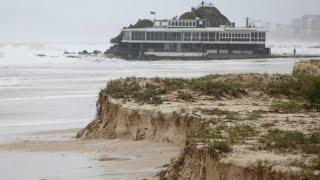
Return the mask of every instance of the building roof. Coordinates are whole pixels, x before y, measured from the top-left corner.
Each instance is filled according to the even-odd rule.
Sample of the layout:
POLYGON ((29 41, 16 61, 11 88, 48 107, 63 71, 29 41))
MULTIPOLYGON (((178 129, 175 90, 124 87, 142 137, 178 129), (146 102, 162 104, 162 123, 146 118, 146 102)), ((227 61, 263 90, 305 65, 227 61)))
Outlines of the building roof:
POLYGON ((130 28, 124 29, 121 31, 136 31, 155 32, 191 32, 209 32, 207 31, 214 32, 220 32, 235 31, 239 31, 260 32, 267 32, 267 30, 263 28, 255 28, 237 27, 208 27, 206 28, 130 28))

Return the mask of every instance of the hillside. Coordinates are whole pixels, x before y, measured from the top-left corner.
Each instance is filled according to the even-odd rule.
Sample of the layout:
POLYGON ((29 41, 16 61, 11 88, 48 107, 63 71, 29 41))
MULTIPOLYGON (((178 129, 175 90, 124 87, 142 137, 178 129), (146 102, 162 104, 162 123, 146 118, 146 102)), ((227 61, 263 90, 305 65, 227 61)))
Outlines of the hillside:
POLYGON ((180 18, 181 19, 194 19, 197 17, 201 18, 202 19, 207 19, 208 21, 208 26, 213 27, 219 27, 220 25, 224 25, 231 24, 231 23, 228 18, 221 13, 216 7, 201 7, 197 9, 195 9, 193 8, 191 12, 187 12, 181 15, 180 18))
MULTIPOLYGON (((181 15, 179 19, 194 19, 197 17, 208 20, 208 25, 211 27, 217 27, 221 25, 225 25, 230 24, 230 22, 227 17, 222 14, 216 7, 200 7, 196 9, 193 8, 190 12, 186 12, 181 15)), ((150 20, 146 19, 141 19, 136 22, 136 23, 124 28, 141 28, 152 27, 154 23, 150 20)), ((111 44, 117 44, 121 43, 121 34, 120 34, 110 40, 111 44)))

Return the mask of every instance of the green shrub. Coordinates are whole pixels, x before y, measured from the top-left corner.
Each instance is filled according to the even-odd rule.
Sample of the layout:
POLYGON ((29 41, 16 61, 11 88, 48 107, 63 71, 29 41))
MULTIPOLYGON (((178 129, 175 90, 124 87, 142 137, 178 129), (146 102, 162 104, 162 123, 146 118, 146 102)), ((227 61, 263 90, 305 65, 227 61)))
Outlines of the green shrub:
POLYGON ((239 114, 240 115, 238 112, 234 112, 230 111, 230 113, 226 114, 226 119, 231 120, 240 120, 239 114))
POLYGON ((312 107, 318 110, 320 109, 320 78, 315 76, 305 75, 304 76, 303 74, 296 77, 286 77, 286 78, 269 83, 266 89, 268 94, 272 95, 273 96, 283 95, 288 97, 292 99, 303 99, 308 100, 312 107))
POLYGON ((288 150, 300 150, 304 153, 309 154, 320 154, 320 141, 319 132, 316 132, 308 136, 303 134, 302 132, 296 131, 283 131, 276 129, 272 129, 274 130, 269 130, 267 135, 263 136, 260 138, 260 142, 266 145, 265 148, 267 149, 288 150))
POLYGON ((320 67, 320 60, 310 60, 309 62, 314 65, 318 67, 319 69, 320 67))
POLYGON ((304 136, 302 132, 294 131, 282 131, 278 129, 271 129, 273 130, 269 130, 267 135, 263 136, 260 140, 261 143, 263 143, 267 144, 267 148, 283 149, 295 148, 299 145, 304 144, 306 141, 304 136))
POLYGON ((146 101, 147 103, 157 105, 163 104, 163 99, 159 96, 153 96, 155 97, 151 97, 149 101, 146 101))
POLYGON ((305 75, 295 76, 291 76, 275 75, 269 83, 264 82, 265 76, 252 75, 252 79, 248 81, 244 81, 240 75, 230 79, 226 78, 226 80, 218 79, 220 77, 224 77, 221 75, 211 75, 193 79, 171 78, 154 78, 150 80, 150 83, 145 86, 140 86, 139 83, 140 79, 130 78, 110 81, 106 89, 107 94, 115 98, 125 98, 123 97, 134 98, 135 94, 152 92, 156 93, 155 96, 163 95, 171 92, 184 90, 185 91, 191 91, 189 94, 179 92, 179 98, 186 100, 190 100, 192 92, 198 93, 203 95, 212 96, 215 98, 219 98, 228 96, 239 97, 246 94, 248 90, 254 90, 263 91, 272 96, 285 96, 293 100, 286 104, 282 102, 275 104, 275 109, 281 111, 282 108, 286 112, 294 112, 297 110, 305 109, 305 106, 301 106, 297 103, 293 103, 296 101, 306 100, 310 105, 310 107, 315 109, 320 110, 320 78, 305 75))
POLYGON ((165 89, 167 89, 169 91, 175 91, 183 89, 188 89, 189 83, 190 80, 181 78, 166 78, 162 80, 162 83, 165 89))
POLYGON ((305 176, 304 179, 313 180, 318 180, 320 179, 320 175, 319 174, 315 174, 314 172, 320 170, 320 156, 313 158, 307 164, 305 159, 298 161, 294 161, 290 164, 293 166, 300 167, 302 170, 302 174, 305 176))
POLYGON ((267 128, 272 127, 276 125, 275 123, 265 123, 261 125, 262 127, 267 128))
POLYGON ((113 80, 109 82, 108 83, 106 89, 107 90, 105 90, 108 95, 115 98, 120 98, 129 97, 133 94, 141 90, 142 89, 139 84, 137 80, 134 78, 128 78, 126 79, 113 80))
POLYGON ((225 141, 215 141, 209 144, 209 150, 212 151, 213 151, 217 150, 224 153, 228 153, 232 152, 232 148, 229 142, 225 141))
POLYGON ((180 112, 182 113, 186 113, 187 110, 184 108, 180 108, 180 112))
POLYGON ((320 170, 320 156, 318 156, 318 157, 313 159, 311 162, 311 168, 314 170, 320 170))
POLYGON ((307 81, 304 90, 304 95, 306 99, 310 102, 311 106, 312 107, 318 110, 320 110, 320 77, 306 77, 309 79, 305 81, 307 81))
POLYGON ((183 14, 182 14, 179 19, 195 19, 195 18, 192 12, 187 12, 183 14))
POLYGON ((257 131, 252 127, 248 125, 239 125, 241 126, 237 126, 230 129, 229 132, 230 140, 231 138, 232 142, 237 143, 235 142, 243 141, 245 138, 253 136, 257 134, 257 131))
POLYGON ((206 80, 194 79, 192 82, 191 86, 192 90, 199 92, 205 95, 209 95, 217 97, 222 97, 226 95, 228 95, 236 97, 240 95, 241 94, 245 93, 245 92, 238 84, 228 83, 217 81, 217 82, 210 80, 206 80))
POLYGON ((188 92, 178 91, 177 98, 178 99, 180 99, 186 101, 192 101, 193 100, 193 96, 189 93, 188 92))
MULTIPOLYGON (((145 19, 139 19, 133 26, 132 24, 128 27, 131 28, 142 28, 151 27, 153 26, 153 22, 151 20, 145 19)), ((122 34, 123 36, 122 32, 115 37, 110 40, 110 41, 112 44, 116 44, 121 43, 122 39, 122 34)))
POLYGON ((221 134, 221 130, 217 128, 211 128, 207 126, 203 126, 199 131, 193 134, 193 138, 197 140, 199 140, 203 142, 208 142, 212 139, 223 139, 223 136, 221 134))
POLYGON ((200 108, 197 110, 200 110, 203 114, 208 115, 213 115, 222 116, 231 114, 238 115, 240 114, 237 112, 230 111, 217 109, 218 108, 210 109, 206 109, 200 108))
POLYGON ((283 79, 279 80, 275 80, 271 82, 267 85, 266 90, 268 94, 273 96, 284 95, 290 97, 295 97, 299 95, 299 91, 301 91, 301 85, 299 84, 299 80, 293 77, 283 77, 283 79))
POLYGON ((130 25, 129 28, 142 28, 151 27, 153 26, 153 22, 151 20, 147 19, 139 19, 134 25, 130 25))
POLYGON ((278 148, 293 148, 297 146, 299 144, 304 144, 304 140, 305 141, 303 133, 296 131, 289 131, 291 132, 286 132, 282 134, 275 139, 275 147, 278 148))
POLYGON ((256 120, 264 117, 262 115, 263 112, 261 111, 254 111, 250 113, 248 117, 249 120, 256 120))
POLYGON ((318 144, 306 144, 302 146, 302 152, 306 153, 307 154, 320 154, 320 145, 318 144))
POLYGON ((320 144, 320 131, 312 133, 309 139, 309 142, 312 143, 316 143, 320 144))
POLYGON ((295 113, 299 112, 304 109, 304 106, 294 101, 276 101, 271 104, 271 106, 272 110, 278 113, 295 113))

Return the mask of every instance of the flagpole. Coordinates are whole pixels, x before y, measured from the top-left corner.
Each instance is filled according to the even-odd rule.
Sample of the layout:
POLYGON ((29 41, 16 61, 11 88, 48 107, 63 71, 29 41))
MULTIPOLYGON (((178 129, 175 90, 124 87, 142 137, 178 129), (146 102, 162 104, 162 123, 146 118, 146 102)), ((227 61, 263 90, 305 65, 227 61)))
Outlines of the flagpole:
POLYGON ((156 18, 156 12, 155 11, 151 11, 150 14, 154 16, 153 19, 155 22, 156 18))

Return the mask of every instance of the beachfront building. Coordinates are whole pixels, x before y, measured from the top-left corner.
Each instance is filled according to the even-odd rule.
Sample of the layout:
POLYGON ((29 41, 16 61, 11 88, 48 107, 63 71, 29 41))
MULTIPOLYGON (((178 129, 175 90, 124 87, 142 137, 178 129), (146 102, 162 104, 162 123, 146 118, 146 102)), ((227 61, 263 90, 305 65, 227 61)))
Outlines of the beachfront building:
POLYGON ((175 56, 180 57, 190 56, 191 57, 207 56, 212 57, 216 56, 243 55, 270 55, 270 49, 266 47, 266 31, 259 28, 245 27, 243 28, 219 26, 221 27, 207 27, 207 23, 205 19, 187 20, 182 20, 174 19, 172 20, 155 20, 153 28, 129 29, 123 29, 122 34, 123 34, 122 43, 126 43, 129 47, 129 56, 132 56, 133 54, 146 55, 169 57, 175 56))

